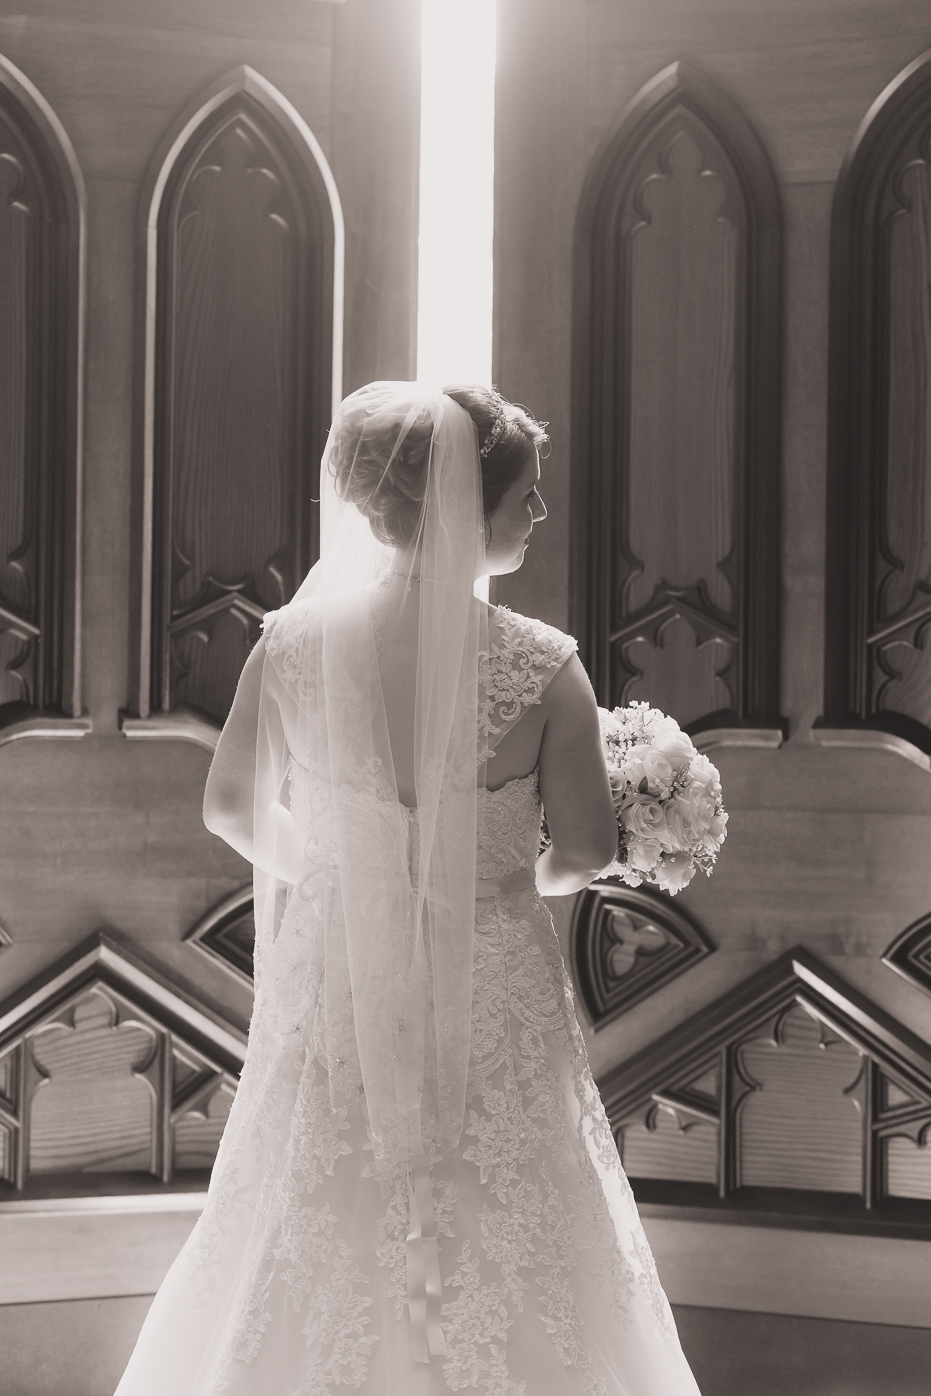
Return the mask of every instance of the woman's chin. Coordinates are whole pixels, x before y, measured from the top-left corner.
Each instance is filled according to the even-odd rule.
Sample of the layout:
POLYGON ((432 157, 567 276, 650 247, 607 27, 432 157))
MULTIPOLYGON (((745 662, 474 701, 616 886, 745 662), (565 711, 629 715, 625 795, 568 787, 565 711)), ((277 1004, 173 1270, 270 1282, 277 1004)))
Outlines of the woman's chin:
POLYGON ((529 543, 529 539, 524 541, 510 557, 498 558, 485 558, 488 570, 488 575, 493 576, 505 575, 514 572, 522 566, 529 543))

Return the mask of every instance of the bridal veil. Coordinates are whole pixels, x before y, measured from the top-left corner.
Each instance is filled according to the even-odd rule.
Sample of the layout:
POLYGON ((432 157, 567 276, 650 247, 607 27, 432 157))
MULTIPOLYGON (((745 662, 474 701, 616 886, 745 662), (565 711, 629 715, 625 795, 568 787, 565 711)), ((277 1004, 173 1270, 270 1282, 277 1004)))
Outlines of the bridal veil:
POLYGON ((469 1057, 476 863, 479 653, 487 646, 487 610, 473 594, 485 566, 479 439, 470 416, 451 398, 418 383, 373 382, 344 401, 331 429, 321 468, 321 555, 289 607, 287 627, 268 617, 257 744, 254 825, 257 1008, 267 962, 274 960, 277 1029, 284 1034, 303 1026, 311 1004, 313 1050, 328 1076, 331 1106, 339 1109, 363 1092, 377 1170, 407 1169, 412 1215, 406 1258, 414 1354, 420 1362, 444 1348, 439 1321, 440 1281, 431 1190, 431 1163, 456 1147, 462 1129, 469 1057), (415 801, 405 805, 392 756, 379 662, 386 646, 403 644, 412 669, 414 698, 410 721, 415 801), (288 949, 288 899, 301 898, 315 926, 310 954, 304 936, 288 949), (306 767, 312 808, 292 823, 289 788, 292 761, 306 767), (298 846, 296 824, 312 833, 298 846))

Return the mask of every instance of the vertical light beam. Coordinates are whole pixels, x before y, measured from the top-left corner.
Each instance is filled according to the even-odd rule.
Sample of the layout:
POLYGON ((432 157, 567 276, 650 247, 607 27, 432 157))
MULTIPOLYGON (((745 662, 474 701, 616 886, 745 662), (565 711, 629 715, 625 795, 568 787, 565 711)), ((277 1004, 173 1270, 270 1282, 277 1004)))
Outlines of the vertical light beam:
POLYGON ((422 0, 422 54, 417 377, 430 382, 471 381, 490 385, 492 369, 494 134, 494 97, 496 45, 496 0, 422 0))

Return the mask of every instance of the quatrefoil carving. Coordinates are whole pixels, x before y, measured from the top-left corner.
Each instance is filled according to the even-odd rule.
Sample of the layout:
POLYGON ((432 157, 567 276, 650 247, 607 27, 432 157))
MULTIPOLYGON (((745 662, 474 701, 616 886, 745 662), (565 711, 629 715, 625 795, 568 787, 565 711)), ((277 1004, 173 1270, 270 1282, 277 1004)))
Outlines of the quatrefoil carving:
POLYGON ((713 943, 693 918, 658 894, 608 883, 596 883, 581 893, 576 903, 571 936, 574 983, 597 1031, 715 949, 713 943))

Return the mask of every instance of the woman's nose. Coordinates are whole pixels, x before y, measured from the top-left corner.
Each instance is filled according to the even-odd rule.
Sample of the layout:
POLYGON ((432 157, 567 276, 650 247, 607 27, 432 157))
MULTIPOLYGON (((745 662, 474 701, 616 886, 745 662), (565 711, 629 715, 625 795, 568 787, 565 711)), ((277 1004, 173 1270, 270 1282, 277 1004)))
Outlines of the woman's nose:
POLYGON ((533 512, 533 519, 534 523, 543 521, 547 516, 547 510, 544 502, 539 494, 537 494, 533 512))

